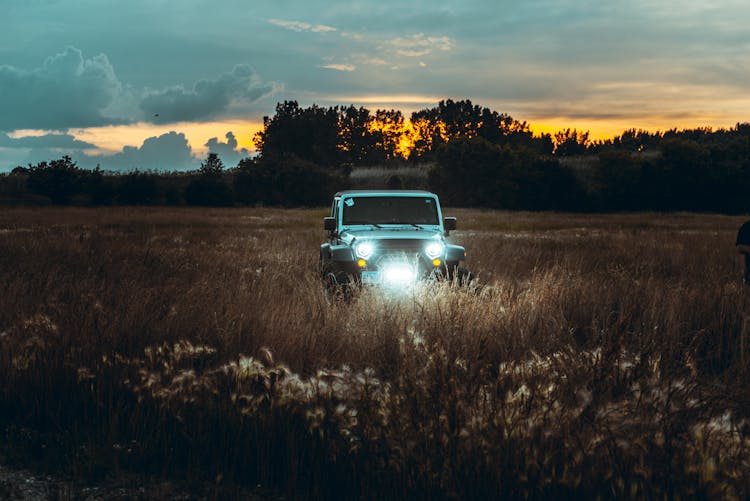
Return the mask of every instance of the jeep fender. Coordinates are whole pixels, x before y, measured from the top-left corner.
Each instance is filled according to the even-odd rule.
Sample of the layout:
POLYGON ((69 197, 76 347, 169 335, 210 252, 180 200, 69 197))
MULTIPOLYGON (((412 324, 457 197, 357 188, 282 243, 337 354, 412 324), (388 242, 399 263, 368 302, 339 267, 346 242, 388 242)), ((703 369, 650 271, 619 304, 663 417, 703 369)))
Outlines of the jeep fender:
POLYGON ((466 255, 465 248, 461 246, 450 244, 446 244, 446 255, 445 262, 456 262, 464 260, 466 255))
POLYGON ((328 243, 321 245, 321 260, 329 260, 341 262, 351 262, 356 261, 351 247, 347 245, 332 245, 328 243))

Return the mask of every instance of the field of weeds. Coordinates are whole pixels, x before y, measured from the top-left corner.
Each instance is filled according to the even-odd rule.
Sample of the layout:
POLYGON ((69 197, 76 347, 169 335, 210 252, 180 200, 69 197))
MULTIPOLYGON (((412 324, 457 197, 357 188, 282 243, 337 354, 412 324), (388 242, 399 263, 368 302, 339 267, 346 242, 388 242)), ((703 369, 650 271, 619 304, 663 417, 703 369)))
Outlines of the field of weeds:
POLYGON ((348 302, 331 300, 323 291, 316 269, 324 210, 115 208, 111 209, 18 209, 0 212, 0 433, 0 462, 81 479, 110 479, 119 475, 165 478, 194 487, 195 496, 230 497, 258 485, 290 498, 349 498, 648 497, 712 497, 746 499, 750 492, 750 292, 740 283, 741 263, 734 251, 734 236, 742 218, 707 215, 575 215, 453 210, 460 224, 451 239, 468 247, 468 265, 479 279, 467 289, 438 284, 395 295, 364 289, 348 302))

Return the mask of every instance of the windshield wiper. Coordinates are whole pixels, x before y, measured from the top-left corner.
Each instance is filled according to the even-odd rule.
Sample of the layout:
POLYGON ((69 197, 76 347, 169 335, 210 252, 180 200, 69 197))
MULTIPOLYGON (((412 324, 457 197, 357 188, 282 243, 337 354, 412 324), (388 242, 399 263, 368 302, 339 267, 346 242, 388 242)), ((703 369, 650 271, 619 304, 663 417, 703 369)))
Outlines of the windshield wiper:
POLYGON ((348 225, 354 225, 371 226, 379 228, 379 229, 384 227, 380 224, 376 223, 364 222, 358 222, 354 221, 356 222, 348 222, 343 224, 348 225))
POLYGON ((417 229, 420 230, 424 230, 425 228, 421 225, 429 224, 427 223, 423 223, 417 224, 419 223, 413 223, 402 222, 398 223, 393 223, 396 224, 412 226, 417 229))

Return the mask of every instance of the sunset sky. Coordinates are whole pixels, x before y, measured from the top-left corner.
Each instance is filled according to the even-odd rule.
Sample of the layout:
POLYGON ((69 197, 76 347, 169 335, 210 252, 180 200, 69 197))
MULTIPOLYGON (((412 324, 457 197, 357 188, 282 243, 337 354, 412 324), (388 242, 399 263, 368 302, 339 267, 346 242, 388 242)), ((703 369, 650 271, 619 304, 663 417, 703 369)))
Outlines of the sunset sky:
POLYGON ((304 0, 249 1, 235 0, 0 0, 0 171, 69 154, 83 167, 194 169, 210 150, 218 153, 229 167, 252 151, 252 136, 280 100, 295 99, 302 105, 356 105, 412 111, 436 105, 441 98, 467 99, 531 124, 533 130, 549 132, 568 127, 589 130, 592 138, 612 137, 627 128, 660 129, 706 126, 727 128, 750 119, 750 13, 746 1, 644 0, 617 2, 558 0, 433 0, 429 1, 363 0, 330 1, 304 0))

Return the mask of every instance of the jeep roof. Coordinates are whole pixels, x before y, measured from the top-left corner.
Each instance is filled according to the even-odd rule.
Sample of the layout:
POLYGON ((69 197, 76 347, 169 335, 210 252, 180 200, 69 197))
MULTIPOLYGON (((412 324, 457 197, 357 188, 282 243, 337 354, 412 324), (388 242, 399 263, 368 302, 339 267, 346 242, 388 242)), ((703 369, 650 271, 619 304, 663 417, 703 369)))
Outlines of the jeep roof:
POLYGON ((364 196, 373 195, 385 196, 392 195, 404 195, 427 196, 435 196, 434 193, 424 190, 389 190, 385 189, 381 190, 371 189, 366 190, 346 190, 338 192, 333 197, 339 197, 349 195, 366 195, 364 196))

